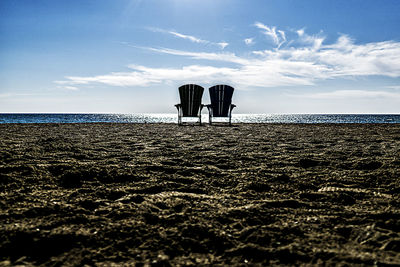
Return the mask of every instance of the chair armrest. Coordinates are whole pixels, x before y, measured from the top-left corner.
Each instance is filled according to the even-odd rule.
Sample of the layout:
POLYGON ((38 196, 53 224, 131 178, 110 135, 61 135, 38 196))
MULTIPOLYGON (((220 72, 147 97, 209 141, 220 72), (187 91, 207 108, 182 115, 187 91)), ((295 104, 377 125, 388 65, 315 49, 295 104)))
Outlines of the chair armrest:
POLYGON ((181 104, 175 104, 177 105, 173 105, 178 109, 178 111, 181 106, 181 104))
POLYGON ((200 104, 200 113, 201 111, 205 105, 204 104, 200 104))
POLYGON ((234 104, 230 104, 230 108, 232 109, 236 107, 236 105, 234 104))

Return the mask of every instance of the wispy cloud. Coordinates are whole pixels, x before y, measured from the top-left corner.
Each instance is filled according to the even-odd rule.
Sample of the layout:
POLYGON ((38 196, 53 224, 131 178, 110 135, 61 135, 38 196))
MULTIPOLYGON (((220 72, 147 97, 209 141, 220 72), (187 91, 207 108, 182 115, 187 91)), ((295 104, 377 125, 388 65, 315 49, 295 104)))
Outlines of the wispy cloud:
MULTIPOLYGON (((62 86, 57 86, 58 89, 63 89, 68 90, 75 91, 79 90, 79 88, 74 86, 66 85, 62 86)), ((61 82, 59 81, 55 82, 57 83, 61 82)))
POLYGON ((197 43, 205 43, 205 44, 209 43, 208 41, 204 40, 198 38, 193 36, 187 35, 172 31, 165 31, 168 33, 180 38, 184 39, 197 43))
POLYGON ((221 42, 216 44, 219 45, 221 49, 223 49, 229 45, 229 43, 225 42, 221 42))
POLYGON ((400 99, 400 93, 389 92, 385 91, 379 91, 357 90, 336 90, 338 91, 326 92, 321 92, 309 94, 295 95, 297 94, 288 94, 288 96, 304 98, 317 99, 344 99, 359 98, 357 99, 364 98, 374 98, 372 99, 381 98, 400 99))
POLYGON ((304 30, 300 30, 299 38, 298 42, 307 45, 311 45, 310 49, 317 50, 322 47, 321 46, 323 43, 325 39, 325 36, 320 35, 322 34, 313 35, 309 35, 304 32, 304 30))
POLYGON ((214 45, 219 47, 222 49, 223 49, 230 44, 226 42, 213 42, 199 38, 194 36, 181 33, 174 31, 162 29, 160 28, 148 27, 147 29, 154 32, 158 32, 172 35, 172 36, 183 39, 188 40, 194 43, 206 44, 210 45, 214 45))
POLYGON ((280 30, 278 30, 279 35, 280 33, 280 38, 282 41, 282 43, 286 42, 286 36, 284 31, 280 30))
POLYGON ((192 52, 172 49, 166 48, 153 48, 149 47, 147 48, 142 48, 152 51, 160 53, 168 54, 173 55, 190 57, 194 59, 202 59, 214 61, 222 61, 240 64, 244 65, 252 63, 251 62, 251 61, 247 59, 237 56, 233 53, 219 53, 197 52, 192 52))
POLYGON ((299 37, 302 37, 303 36, 305 31, 303 30, 305 29, 300 29, 295 32, 297 33, 299 37))
POLYGON ((257 22, 253 25, 256 26, 258 28, 263 30, 263 33, 271 38, 277 47, 277 48, 281 47, 282 44, 286 42, 286 36, 284 31, 280 30, 277 31, 275 26, 271 27, 270 27, 259 22, 257 22))
MULTIPOLYGON (((395 41, 375 42, 363 44, 355 44, 353 40, 345 35, 340 36, 336 42, 332 44, 324 45, 322 37, 313 37, 303 34, 309 41, 304 47, 291 47, 279 50, 273 50, 253 51, 253 53, 264 58, 265 61, 272 60, 282 60, 287 63, 292 62, 296 62, 311 63, 319 75, 315 77, 329 79, 338 77, 378 75, 392 77, 400 77, 400 43, 395 41)), ((300 74, 302 69, 298 69, 300 74)))
POLYGON ((254 38, 247 38, 245 39, 244 40, 244 41, 246 45, 250 45, 254 44, 254 38))
MULTIPOLYGON (((269 32, 278 45, 287 41, 285 48, 254 51, 249 55, 242 56, 232 53, 214 52, 194 52, 165 48, 145 47, 149 51, 189 58, 193 60, 207 60, 211 63, 207 65, 199 65, 198 62, 179 68, 154 68, 138 65, 130 65, 131 71, 125 72, 116 72, 104 75, 86 77, 70 76, 62 81, 55 81, 59 84, 66 86, 86 85, 94 83, 98 83, 116 86, 145 86, 173 82, 212 82, 226 81, 241 88, 256 87, 266 87, 312 85, 318 81, 330 79, 376 75, 390 77, 400 77, 400 43, 395 41, 376 42, 357 44, 347 35, 340 36, 334 43, 325 44, 325 38, 319 34, 315 35, 308 35, 303 29, 297 31, 296 39, 290 41, 283 31, 278 30, 274 27, 269 27, 260 23, 259 27, 269 32), (298 45, 289 46, 292 42, 298 45), (224 67, 223 62, 229 63, 224 67)), ((338 92, 332 95, 317 95, 317 97, 332 97, 344 92, 338 92)), ((378 95, 369 91, 363 95, 378 95)), ((352 93, 356 94, 361 92, 351 90, 348 94, 352 93)))
POLYGON ((113 73, 106 75, 102 75, 90 77, 80 77, 72 76, 66 77, 71 84, 83 84, 96 83, 117 86, 147 86, 153 84, 158 84, 173 81, 180 81, 207 80, 212 81, 220 79, 221 76, 229 76, 236 71, 235 69, 193 65, 187 66, 180 68, 151 68, 139 65, 130 65, 131 72, 123 72, 113 73))

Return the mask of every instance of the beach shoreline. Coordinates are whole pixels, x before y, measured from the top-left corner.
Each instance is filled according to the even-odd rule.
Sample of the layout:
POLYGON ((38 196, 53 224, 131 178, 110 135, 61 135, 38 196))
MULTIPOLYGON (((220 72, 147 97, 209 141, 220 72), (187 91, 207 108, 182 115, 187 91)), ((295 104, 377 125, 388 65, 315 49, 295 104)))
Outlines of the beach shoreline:
POLYGON ((254 264, 286 265, 315 264, 400 264, 400 126, 395 124, 243 124, 208 126, 165 124, 97 123, 79 123, 75 124, 0 124, 0 231, 2 238, 0 249, 0 265, 41 264, 103 265, 118 264, 202 265, 213 264, 237 265, 254 264))

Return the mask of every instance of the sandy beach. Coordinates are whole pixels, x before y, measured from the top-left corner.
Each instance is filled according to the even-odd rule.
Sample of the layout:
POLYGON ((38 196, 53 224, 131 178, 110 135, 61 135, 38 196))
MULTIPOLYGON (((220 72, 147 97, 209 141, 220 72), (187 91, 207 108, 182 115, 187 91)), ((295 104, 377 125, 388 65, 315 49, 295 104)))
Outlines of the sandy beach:
POLYGON ((109 266, 113 264, 166 266, 173 265, 315 265, 324 264, 393 265, 400 264, 400 128, 398 124, 324 124, 316 125, 294 124, 238 124, 231 127, 221 126, 178 126, 174 124, 109 124, 0 124, 0 265, 76 265, 109 266))

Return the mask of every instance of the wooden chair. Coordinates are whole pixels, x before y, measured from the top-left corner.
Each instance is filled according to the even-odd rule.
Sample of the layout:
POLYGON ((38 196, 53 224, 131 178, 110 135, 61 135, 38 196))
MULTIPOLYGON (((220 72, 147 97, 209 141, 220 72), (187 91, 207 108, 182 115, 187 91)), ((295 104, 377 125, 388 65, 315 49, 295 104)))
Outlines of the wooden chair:
POLYGON ((228 85, 216 85, 209 88, 210 98, 211 104, 207 105, 209 113, 209 123, 211 126, 213 117, 229 117, 229 125, 231 125, 231 121, 232 109, 237 106, 231 103, 234 90, 234 88, 228 85))
POLYGON ((198 117, 201 126, 201 111, 204 106, 201 102, 202 97, 204 90, 204 88, 198 85, 194 84, 187 84, 179 87, 179 91, 180 99, 181 103, 174 106, 178 109, 178 124, 182 126, 182 117, 198 117))

